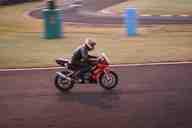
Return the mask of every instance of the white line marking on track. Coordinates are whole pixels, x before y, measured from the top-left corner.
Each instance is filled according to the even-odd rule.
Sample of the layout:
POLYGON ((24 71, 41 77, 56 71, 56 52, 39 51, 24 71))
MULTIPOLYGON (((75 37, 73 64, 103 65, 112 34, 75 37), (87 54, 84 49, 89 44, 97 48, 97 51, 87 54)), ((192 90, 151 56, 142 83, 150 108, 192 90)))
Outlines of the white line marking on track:
POLYGON ((173 65, 186 64, 192 64, 192 62, 190 61, 187 61, 183 62, 168 62, 162 63, 164 62, 160 63, 151 63, 137 64, 127 64, 113 65, 110 66, 114 67, 125 67, 134 66, 132 67, 139 66, 147 66, 160 65, 173 65))
MULTIPOLYGON (((183 62, 173 62, 159 63, 153 63, 139 64, 123 64, 115 65, 111 65, 111 67, 128 67, 133 66, 131 67, 142 66, 147 66, 162 65, 172 65, 187 64, 192 64, 192 62, 190 61, 187 61, 183 62)), ((24 71, 39 70, 52 70, 57 69, 61 69, 64 67, 51 67, 49 68, 30 68, 16 69, 0 69, 0 72, 17 71, 24 71)))
POLYGON ((142 14, 144 15, 139 15, 141 16, 148 17, 149 16, 153 16, 149 14, 142 14))
POLYGON ((191 15, 186 15, 182 14, 184 15, 180 15, 178 16, 185 17, 189 17, 191 15))
POLYGON ((172 17, 174 15, 165 14, 167 15, 161 15, 159 16, 166 17, 172 17))
POLYGON ((108 10, 102 10, 99 12, 107 14, 111 14, 112 12, 108 10))
POLYGON ((60 69, 64 67, 49 67, 47 68, 30 68, 16 69, 0 69, 0 72, 13 71, 24 71, 37 70, 49 70, 60 69))

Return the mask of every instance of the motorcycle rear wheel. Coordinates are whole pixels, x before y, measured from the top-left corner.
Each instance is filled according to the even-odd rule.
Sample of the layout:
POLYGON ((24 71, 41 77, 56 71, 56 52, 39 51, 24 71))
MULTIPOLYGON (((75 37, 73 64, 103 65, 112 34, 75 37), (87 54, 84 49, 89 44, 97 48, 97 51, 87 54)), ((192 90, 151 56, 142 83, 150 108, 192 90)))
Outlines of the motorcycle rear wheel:
POLYGON ((110 90, 116 87, 118 83, 118 76, 115 72, 111 71, 109 71, 106 75, 106 73, 103 72, 100 76, 98 82, 99 80, 99 85, 102 87, 107 90, 110 90), (108 75, 109 78, 107 78, 107 75, 108 75))
POLYGON ((73 88, 74 84, 74 82, 72 81, 68 81, 70 80, 65 79, 58 75, 56 75, 54 83, 55 83, 55 87, 61 91, 61 92, 65 92, 71 90, 73 88))

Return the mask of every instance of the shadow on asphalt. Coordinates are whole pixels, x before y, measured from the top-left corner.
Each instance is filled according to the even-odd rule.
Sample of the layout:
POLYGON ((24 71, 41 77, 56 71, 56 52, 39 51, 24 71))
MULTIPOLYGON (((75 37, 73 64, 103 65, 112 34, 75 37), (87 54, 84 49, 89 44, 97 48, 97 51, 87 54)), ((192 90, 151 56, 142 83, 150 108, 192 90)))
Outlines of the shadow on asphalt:
POLYGON ((59 102, 78 102, 78 103, 90 106, 96 107, 100 109, 107 110, 111 110, 117 107, 120 99, 121 91, 119 90, 114 90, 110 91, 98 91, 92 92, 94 91, 88 92, 75 92, 57 93, 58 98, 59 102))
POLYGON ((172 93, 188 94, 192 92, 192 88, 185 88, 179 87, 181 88, 176 88, 172 87, 174 88, 161 88, 155 89, 149 88, 131 89, 127 90, 117 89, 110 91, 104 91, 106 90, 100 91, 89 91, 91 92, 86 91, 72 92, 74 91, 63 93, 59 92, 55 94, 58 96, 58 101, 61 102, 72 102, 79 103, 81 104, 99 108, 99 109, 111 111, 120 107, 121 98, 126 95, 126 96, 130 97, 134 95, 139 95, 141 96, 158 94, 156 95, 166 95, 172 93))

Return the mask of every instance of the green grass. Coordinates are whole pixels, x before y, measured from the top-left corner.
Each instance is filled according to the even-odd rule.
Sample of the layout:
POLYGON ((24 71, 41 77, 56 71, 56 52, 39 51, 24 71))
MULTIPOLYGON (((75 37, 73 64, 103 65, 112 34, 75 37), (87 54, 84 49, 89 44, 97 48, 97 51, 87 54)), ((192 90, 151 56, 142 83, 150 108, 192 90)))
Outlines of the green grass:
POLYGON ((6 34, 8 32, 33 32, 40 31, 41 22, 28 18, 24 16, 24 12, 25 12, 39 5, 41 3, 37 2, 32 2, 34 3, 28 3, 15 5, 9 6, 4 6, 0 7, 0 34, 6 34))
POLYGON ((63 39, 47 40, 42 37, 42 25, 41 21, 34 20, 23 17, 23 12, 33 7, 38 5, 38 3, 27 3, 27 4, 8 7, 0 8, 0 17, 1 15, 0 24, 0 68, 13 68, 32 67, 55 66, 55 58, 63 56, 70 57, 74 48, 81 44, 84 38, 89 37, 96 38, 98 43, 97 50, 106 52, 113 64, 126 63, 138 63, 170 61, 177 61, 192 60, 192 25, 178 25, 141 26, 139 29, 139 35, 136 37, 127 37, 125 31, 122 27, 118 28, 107 28, 86 26, 82 26, 64 25, 65 34, 63 39))
POLYGON ((139 13, 142 14, 162 15, 165 14, 176 14, 174 15, 185 14, 192 15, 192 0, 127 0, 127 2, 124 2, 115 6, 109 8, 107 9, 113 10, 118 13, 121 14, 123 13, 125 9, 129 6, 132 6, 138 8, 139 13))
POLYGON ((122 28, 115 28, 106 30, 102 28, 86 28, 86 27, 82 30, 78 28, 74 27, 66 28, 65 37, 61 39, 51 40, 46 40, 41 37, 41 33, 9 33, 9 35, 0 38, 0 68, 21 67, 34 67, 51 66, 55 65, 54 59, 61 56, 70 56, 73 49, 77 47, 82 41, 86 37, 91 37, 96 38, 98 43, 97 48, 100 51, 105 51, 113 63, 138 63, 170 61, 177 61, 192 60, 192 26, 159 26, 157 27, 144 27, 140 28, 140 35, 136 37, 126 37, 124 32, 122 28))

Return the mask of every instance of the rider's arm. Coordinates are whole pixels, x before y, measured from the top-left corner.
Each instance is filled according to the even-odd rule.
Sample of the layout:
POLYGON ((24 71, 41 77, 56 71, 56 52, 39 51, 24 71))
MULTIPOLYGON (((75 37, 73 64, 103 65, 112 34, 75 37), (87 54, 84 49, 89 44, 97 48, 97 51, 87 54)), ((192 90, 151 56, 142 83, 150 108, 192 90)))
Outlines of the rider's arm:
POLYGON ((96 56, 88 55, 88 58, 95 59, 99 58, 96 56))
POLYGON ((90 55, 88 55, 88 61, 91 62, 97 62, 98 61, 98 57, 90 55))
POLYGON ((88 55, 88 63, 93 66, 97 64, 98 62, 98 57, 96 56, 88 55))

